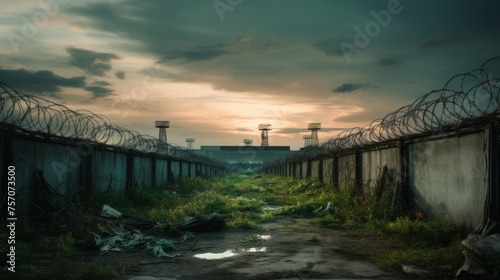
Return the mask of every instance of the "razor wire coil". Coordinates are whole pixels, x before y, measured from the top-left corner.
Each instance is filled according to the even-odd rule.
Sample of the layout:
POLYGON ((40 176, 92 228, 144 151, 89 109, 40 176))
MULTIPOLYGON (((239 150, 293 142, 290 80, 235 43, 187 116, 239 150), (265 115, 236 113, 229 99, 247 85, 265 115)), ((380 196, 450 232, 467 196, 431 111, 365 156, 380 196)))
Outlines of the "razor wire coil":
POLYGON ((431 91, 417 99, 412 103, 395 110, 384 117, 373 121, 364 127, 357 127, 344 130, 338 135, 324 142, 320 146, 306 148, 288 157, 281 158, 267 166, 279 165, 284 163, 295 162, 324 156, 332 153, 352 150, 376 144, 449 130, 453 130, 476 124, 483 124, 491 120, 497 120, 500 114, 499 106, 500 100, 500 79, 498 71, 500 71, 500 57, 493 57, 482 64, 480 68, 453 76, 444 85, 442 89, 431 91))
POLYGON ((156 138, 112 124, 108 117, 85 110, 72 110, 65 106, 40 97, 29 95, 18 91, 5 84, 0 82, 0 127, 8 127, 37 134, 41 134, 52 137, 69 139, 111 146, 146 153, 152 153, 162 156, 168 156, 175 159, 206 164, 221 167, 226 167, 222 163, 194 153, 178 146, 163 142, 156 138))

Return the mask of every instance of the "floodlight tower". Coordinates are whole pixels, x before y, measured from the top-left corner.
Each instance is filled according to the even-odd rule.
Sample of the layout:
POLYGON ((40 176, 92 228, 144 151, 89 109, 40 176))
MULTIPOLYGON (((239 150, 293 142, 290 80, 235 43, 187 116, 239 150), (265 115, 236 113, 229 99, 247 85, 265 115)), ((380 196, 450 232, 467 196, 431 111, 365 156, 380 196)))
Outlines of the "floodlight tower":
POLYGON ((253 140, 251 139, 243 139, 243 141, 246 147, 247 146, 251 146, 253 142, 253 140))
POLYGON ((166 127, 167 128, 169 128, 170 124, 170 121, 155 121, 155 127, 158 128, 159 128, 159 140, 164 142, 167 143, 166 127))
POLYGON ((312 136, 310 135, 304 135, 301 137, 305 140, 304 143, 304 147, 308 147, 311 146, 311 140, 312 136))
POLYGON ((308 130, 311 130, 311 141, 310 145, 313 146, 319 146, 318 134, 318 130, 322 129, 321 128, 321 123, 309 123, 308 126, 308 130))
POLYGON ((258 128, 261 132, 261 146, 269 146, 268 135, 268 131, 271 130, 271 124, 259 124, 258 128))
POLYGON ((187 149, 193 149, 193 144, 191 143, 195 142, 195 139, 193 138, 186 138, 185 140, 187 143, 187 149))

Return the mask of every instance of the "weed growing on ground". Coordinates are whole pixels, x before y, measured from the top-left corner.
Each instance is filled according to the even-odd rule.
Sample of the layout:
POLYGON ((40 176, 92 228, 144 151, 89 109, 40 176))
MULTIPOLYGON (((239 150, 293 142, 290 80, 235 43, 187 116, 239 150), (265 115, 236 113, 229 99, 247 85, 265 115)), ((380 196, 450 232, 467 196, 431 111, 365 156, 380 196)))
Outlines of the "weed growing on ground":
MULTIPOLYGON (((460 233, 446 219, 426 220, 422 214, 406 213, 392 201, 393 196, 392 189, 388 188, 378 198, 369 191, 363 192, 353 188, 340 189, 309 179, 299 179, 268 175, 232 174, 207 180, 199 177, 184 179, 172 185, 145 190, 135 187, 130 188, 126 194, 120 193, 111 188, 101 193, 94 193, 83 203, 79 215, 95 215, 99 213, 103 204, 107 204, 125 214, 173 225, 183 222, 186 218, 215 213, 220 214, 224 219, 228 228, 258 229, 261 223, 275 219, 278 215, 312 218, 315 223, 328 228, 349 230, 352 234, 364 239, 357 251, 368 256, 381 267, 389 270, 400 269, 399 264, 406 263, 438 270, 440 266, 450 264, 458 268, 463 259, 460 233), (277 213, 262 211, 265 205, 280 206, 282 210, 277 213), (377 248, 369 242, 377 238, 377 248)), ((75 241, 82 233, 76 229, 71 232, 56 233, 49 237, 37 238, 38 244, 35 249, 53 254, 55 264, 43 272, 39 279, 49 279, 55 275, 65 275, 67 279, 87 279, 110 278, 110 268, 106 271, 105 266, 71 260, 65 256, 71 255, 75 241)), ((18 233, 21 240, 36 229, 35 224, 20 224, 18 233)), ((319 235, 311 235, 310 241, 319 242, 319 235)), ((493 256, 490 263, 498 265, 498 256, 493 256)), ((284 231, 278 234, 288 234, 284 231)))
POLYGON ((319 242, 320 239, 318 234, 313 234, 309 239, 308 241, 315 242, 319 242))

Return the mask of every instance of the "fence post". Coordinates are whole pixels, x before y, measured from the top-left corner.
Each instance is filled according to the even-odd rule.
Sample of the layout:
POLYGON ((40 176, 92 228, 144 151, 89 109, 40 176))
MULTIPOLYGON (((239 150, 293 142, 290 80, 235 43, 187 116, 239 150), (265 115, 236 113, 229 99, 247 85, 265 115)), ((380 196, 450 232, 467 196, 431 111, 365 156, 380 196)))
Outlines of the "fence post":
POLYGON ((324 183, 324 175, 323 168, 324 170, 323 166, 324 160, 322 157, 320 160, 319 158, 319 166, 318 175, 321 183, 324 183))
POLYGON ((178 177, 180 181, 181 180, 183 179, 183 161, 181 160, 179 160, 179 173, 178 177))
POLYGON ((81 197, 86 197, 90 195, 94 190, 93 179, 94 173, 92 168, 94 159, 94 153, 95 147, 92 143, 87 143, 77 142, 77 148, 80 147, 81 162, 80 167, 80 184, 81 191, 78 192, 81 197), (82 152, 82 147, 84 146, 89 149, 88 153, 86 152, 82 152))
POLYGON ((134 160, 134 154, 129 150, 128 149, 127 158, 127 165, 126 170, 127 168, 126 183, 126 193, 129 193, 134 183, 134 168, 133 164, 134 160))
POLYGON ((173 174, 171 161, 170 157, 167 161, 167 185, 171 185, 171 182, 172 184, 174 180, 173 179, 173 174))
POLYGON ((332 181, 336 189, 340 189, 339 182, 339 158, 337 154, 333 154, 333 170, 332 174, 333 176, 332 181))
POLYGON ((404 207, 409 208, 410 206, 410 184, 409 179, 410 171, 409 150, 409 146, 404 140, 400 140, 398 144, 399 148, 400 161, 401 175, 401 193, 404 205, 404 207))
POLYGON ((357 190, 362 192, 363 190, 363 185, 362 174, 363 170, 362 155, 362 151, 360 150, 356 150, 355 155, 355 182, 356 188, 357 190))
POLYGON ((498 221, 500 220, 500 184, 500 134, 498 130, 498 122, 492 121, 489 126, 489 174, 490 178, 489 183, 489 200, 487 203, 489 204, 487 208, 489 213, 485 213, 485 220, 488 218, 498 221))

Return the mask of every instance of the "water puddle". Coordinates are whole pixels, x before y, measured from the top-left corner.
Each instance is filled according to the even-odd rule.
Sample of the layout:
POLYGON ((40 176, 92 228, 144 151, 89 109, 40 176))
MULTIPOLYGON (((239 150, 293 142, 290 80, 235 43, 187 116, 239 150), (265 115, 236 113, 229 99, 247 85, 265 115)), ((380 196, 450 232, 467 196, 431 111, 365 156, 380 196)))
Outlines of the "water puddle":
POLYGON ((267 248, 266 247, 263 247, 259 248, 252 248, 236 250, 228 250, 224 252, 220 253, 211 253, 195 254, 194 257, 197 258, 210 260, 214 260, 227 258, 239 255, 242 253, 266 252, 267 248))
POLYGON ((263 240, 269 240, 271 237, 271 235, 256 235, 258 239, 263 240))
POLYGON ((266 252, 267 250, 267 248, 265 247, 261 247, 263 248, 255 248, 241 249, 242 252, 266 252))
POLYGON ((197 258, 212 260, 215 259, 222 259, 238 255, 239 254, 232 250, 227 250, 227 251, 220 253, 211 253, 195 254, 194 257, 197 258))

